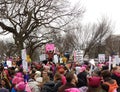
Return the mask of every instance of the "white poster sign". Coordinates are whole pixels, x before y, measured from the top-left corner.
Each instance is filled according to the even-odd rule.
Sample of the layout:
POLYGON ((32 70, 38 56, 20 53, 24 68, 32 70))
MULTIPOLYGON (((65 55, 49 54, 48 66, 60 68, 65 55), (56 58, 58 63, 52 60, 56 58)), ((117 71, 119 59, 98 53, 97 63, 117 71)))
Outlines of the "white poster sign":
POLYGON ((111 56, 109 56, 109 70, 111 70, 111 60, 112 62, 111 56))
POLYGON ((58 56, 56 55, 53 56, 53 61, 55 64, 58 63, 58 56))
POLYGON ((60 58, 60 63, 63 63, 62 58, 60 58))
POLYGON ((6 61, 8 67, 12 67, 12 61, 8 61, 10 60, 6 61))
POLYGON ((88 62, 91 62, 89 63, 95 66, 95 62, 94 59, 92 59, 88 62))
POLYGON ((114 57, 117 65, 119 65, 120 63, 120 59, 118 55, 114 55, 116 56, 114 57))
POLYGON ((41 61, 47 60, 46 59, 46 54, 42 54, 39 56, 40 60, 41 61))
POLYGON ((118 58, 119 65, 118 63, 119 66, 120 64, 120 58, 118 58))
POLYGON ((75 60, 79 62, 83 62, 83 54, 84 56, 83 50, 77 50, 75 54, 76 56, 75 55, 75 60))
POLYGON ((26 60, 27 58, 26 49, 22 49, 24 50, 21 50, 22 62, 23 69, 26 71, 28 71, 28 64, 26 60))
POLYGON ((73 52, 74 58, 74 62, 76 62, 76 51, 73 52))
POLYGON ((98 56, 99 62, 105 62, 105 54, 99 54, 98 56))
POLYGON ((112 60, 112 67, 116 67, 116 59, 114 57, 112 60))

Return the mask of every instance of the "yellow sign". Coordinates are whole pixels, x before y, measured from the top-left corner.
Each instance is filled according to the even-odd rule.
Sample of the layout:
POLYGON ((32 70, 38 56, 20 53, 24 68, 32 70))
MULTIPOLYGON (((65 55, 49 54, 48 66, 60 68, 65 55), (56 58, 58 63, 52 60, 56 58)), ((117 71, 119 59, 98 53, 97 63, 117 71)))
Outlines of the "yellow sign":
POLYGON ((31 62, 31 59, 29 55, 27 55, 26 60, 27 62, 31 62))

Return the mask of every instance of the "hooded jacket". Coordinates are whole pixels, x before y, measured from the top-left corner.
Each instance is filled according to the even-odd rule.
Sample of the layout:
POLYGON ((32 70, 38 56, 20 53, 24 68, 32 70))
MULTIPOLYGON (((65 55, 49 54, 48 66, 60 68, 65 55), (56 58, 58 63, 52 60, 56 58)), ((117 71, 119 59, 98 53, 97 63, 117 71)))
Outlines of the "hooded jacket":
POLYGON ((117 90, 118 86, 116 80, 114 80, 114 83, 104 82, 105 83, 103 84, 108 86, 108 92, 115 92, 113 91, 117 90))

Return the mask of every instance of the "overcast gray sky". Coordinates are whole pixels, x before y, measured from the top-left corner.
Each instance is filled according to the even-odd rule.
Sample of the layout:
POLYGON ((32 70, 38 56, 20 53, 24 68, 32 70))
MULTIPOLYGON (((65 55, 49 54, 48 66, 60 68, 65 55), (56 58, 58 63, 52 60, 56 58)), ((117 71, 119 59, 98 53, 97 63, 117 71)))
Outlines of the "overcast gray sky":
POLYGON ((115 29, 114 35, 115 34, 119 34, 120 36, 120 9, 119 11, 120 7, 120 0, 70 0, 73 4, 78 3, 76 2, 81 1, 83 6, 85 7, 86 11, 83 17, 83 22, 84 24, 97 22, 99 20, 103 17, 102 16, 108 17, 112 22, 113 25, 114 23, 115 29))

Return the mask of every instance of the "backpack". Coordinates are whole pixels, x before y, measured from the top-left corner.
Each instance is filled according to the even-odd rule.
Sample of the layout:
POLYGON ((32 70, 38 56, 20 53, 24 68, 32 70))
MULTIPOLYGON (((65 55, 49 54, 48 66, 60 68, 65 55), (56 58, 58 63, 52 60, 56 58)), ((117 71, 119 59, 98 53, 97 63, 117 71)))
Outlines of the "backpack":
POLYGON ((50 82, 52 81, 49 82, 44 84, 41 90, 41 92, 54 92, 54 84, 55 86, 54 82, 50 82))

